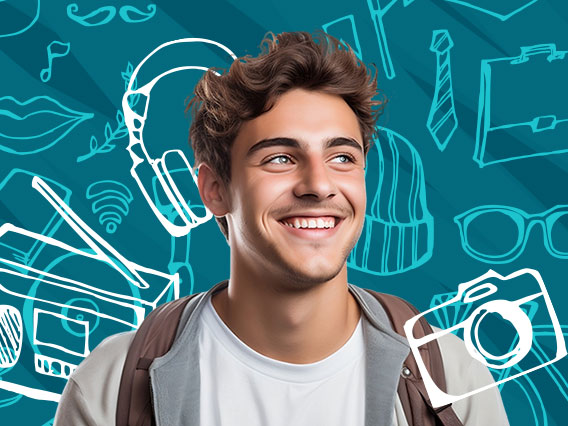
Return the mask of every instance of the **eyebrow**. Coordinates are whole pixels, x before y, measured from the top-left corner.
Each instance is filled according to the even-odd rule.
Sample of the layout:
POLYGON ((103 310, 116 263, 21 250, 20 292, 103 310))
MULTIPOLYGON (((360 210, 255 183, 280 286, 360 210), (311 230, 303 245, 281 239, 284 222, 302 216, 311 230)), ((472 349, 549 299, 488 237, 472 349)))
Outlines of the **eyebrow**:
MULTIPOLYGON (((248 151, 246 155, 248 157, 252 155, 255 152, 259 150, 275 146, 285 146, 293 148, 305 148, 307 144, 301 144, 297 139, 282 137, 275 137, 277 138, 264 139, 254 144, 248 151)), ((324 149, 327 149, 339 146, 349 146, 358 150, 363 154, 363 148, 361 144, 354 139, 345 137, 334 137, 326 140, 324 147, 324 149)))

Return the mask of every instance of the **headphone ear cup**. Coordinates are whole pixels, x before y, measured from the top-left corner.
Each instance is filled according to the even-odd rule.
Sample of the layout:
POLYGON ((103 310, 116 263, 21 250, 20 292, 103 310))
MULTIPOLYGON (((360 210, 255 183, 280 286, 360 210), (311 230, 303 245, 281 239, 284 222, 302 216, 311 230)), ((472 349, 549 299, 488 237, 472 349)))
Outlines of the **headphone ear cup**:
MULTIPOLYGON (((179 150, 171 150, 164 153, 160 162, 160 171, 163 173, 164 179, 175 199, 169 201, 177 204, 178 208, 172 204, 173 211, 179 215, 180 211, 185 217, 185 219, 191 223, 197 222, 201 223, 209 219, 211 214, 207 210, 202 202, 197 185, 197 178, 183 152, 179 150)), ((171 218, 176 221, 175 217, 171 218)))

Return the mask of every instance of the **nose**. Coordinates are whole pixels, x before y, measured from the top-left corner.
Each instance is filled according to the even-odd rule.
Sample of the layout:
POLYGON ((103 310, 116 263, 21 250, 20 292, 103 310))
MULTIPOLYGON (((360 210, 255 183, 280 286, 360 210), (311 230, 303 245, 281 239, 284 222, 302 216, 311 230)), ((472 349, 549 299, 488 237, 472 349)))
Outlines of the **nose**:
POLYGON ((299 177, 294 189, 294 194, 298 197, 312 197, 318 200, 322 200, 333 197, 337 193, 337 189, 331 174, 322 158, 311 158, 305 164, 299 172, 299 177))

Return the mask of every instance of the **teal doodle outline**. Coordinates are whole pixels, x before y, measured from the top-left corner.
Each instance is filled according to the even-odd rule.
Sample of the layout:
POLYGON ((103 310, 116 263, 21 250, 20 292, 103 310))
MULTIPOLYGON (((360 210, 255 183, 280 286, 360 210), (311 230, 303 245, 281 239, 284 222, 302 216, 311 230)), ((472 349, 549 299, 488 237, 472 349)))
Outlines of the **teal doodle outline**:
MULTIPOLYGON (((381 143, 375 131, 373 147, 377 148, 379 159, 379 178, 376 192, 371 205, 367 210, 361 236, 347 259, 347 264, 350 268, 373 275, 385 276, 403 273, 419 267, 428 261, 432 256, 434 244, 434 219, 427 207, 424 171, 422 161, 418 152, 410 142, 401 135, 385 127, 377 126, 377 129, 385 132, 391 152, 396 161, 400 157, 397 141, 410 151, 415 166, 412 178, 411 192, 409 196, 408 205, 410 216, 417 216, 415 213, 417 209, 422 209, 422 218, 408 223, 397 222, 394 203, 397 192, 397 168, 393 169, 393 183, 390 190, 388 205, 388 222, 382 218, 379 213, 380 191, 383 186, 384 178, 384 156, 381 150, 381 143), (381 223, 386 227, 386 231, 383 235, 383 243, 381 253, 380 270, 369 269, 369 256, 371 249, 371 239, 373 227, 373 223, 381 223), (388 260, 390 255, 389 246, 393 227, 400 231, 396 251, 396 268, 390 270, 388 260), (408 267, 404 267, 404 260, 410 256, 404 256, 404 233, 408 228, 412 234, 412 244, 411 261, 408 267), (423 225, 426 230, 426 242, 424 251, 419 257, 419 229, 423 225), (362 254, 359 253, 361 244, 363 244, 362 254), (418 182, 414 181, 416 174, 418 182)), ((369 169, 365 168, 365 177, 369 169)))
POLYGON ((75 111, 63 105, 58 101, 48 96, 36 96, 25 101, 21 102, 12 96, 5 96, 0 98, 0 101, 7 100, 13 101, 19 106, 26 106, 38 100, 45 100, 56 105, 61 109, 60 111, 48 110, 37 110, 33 111, 22 118, 15 114, 10 110, 0 109, 0 115, 4 115, 18 121, 24 121, 28 116, 43 113, 51 113, 55 115, 70 118, 66 122, 62 123, 55 127, 51 128, 40 135, 34 135, 34 137, 9 137, 0 131, 0 138, 12 139, 17 140, 32 140, 50 133, 58 129, 62 126, 70 123, 66 131, 57 138, 46 145, 31 151, 17 151, 2 144, 0 139, 0 151, 2 151, 17 155, 27 155, 34 154, 49 149, 65 137, 82 122, 92 118, 95 114, 75 111))
POLYGON ((487 144, 487 136, 491 131, 505 129, 520 126, 529 126, 534 133, 554 129, 558 123, 568 122, 568 118, 562 119, 557 119, 556 115, 551 115, 536 117, 527 122, 506 124, 494 127, 491 126, 491 78, 492 74, 491 65, 494 62, 508 61, 512 65, 520 64, 529 61, 531 56, 547 54, 546 60, 550 62, 554 60, 561 60, 565 58, 567 51, 557 51, 555 43, 550 43, 521 47, 521 55, 514 57, 509 57, 490 59, 485 59, 481 60, 480 86, 478 106, 478 115, 476 135, 476 144, 473 159, 481 168, 486 166, 520 159, 566 153, 568 149, 556 149, 552 151, 545 151, 521 155, 505 157, 500 159, 488 161, 484 158, 487 144))
POLYGON ((149 12, 148 13, 144 13, 139 9, 133 6, 129 5, 125 5, 120 7, 119 11, 119 15, 124 22, 129 23, 138 23, 145 22, 149 20, 155 16, 157 8, 155 4, 149 4, 146 6, 149 12), (137 12, 140 16, 144 17, 137 20, 131 18, 128 14, 130 12, 137 12))
POLYGON ((507 14, 498 13, 476 5, 472 4, 471 0, 445 0, 452 3, 453 3, 473 9, 491 16, 496 18, 502 21, 505 21, 524 10, 530 6, 534 4, 540 0, 527 0, 527 3, 525 5, 521 6, 507 14))
MULTIPOLYGON (((90 151, 86 154, 80 155, 76 160, 77 163, 82 162, 98 154, 111 152, 116 146, 113 142, 128 136, 128 130, 125 123, 123 112, 118 108, 115 117, 117 127, 113 131, 110 122, 106 122, 104 131, 105 141, 100 147, 97 138, 93 135, 91 136, 89 145, 90 151)), ((131 76, 134 69, 132 64, 128 62, 126 71, 121 72, 122 79, 124 80, 126 89, 131 76)), ((135 94, 129 98, 129 104, 132 108, 137 105, 140 98, 140 94, 135 94)), ((137 88, 137 82, 135 78, 133 82, 133 87, 137 88)))
MULTIPOLYGON (((550 364, 544 367, 555 383, 558 387, 563 397, 568 401, 568 381, 562 374, 554 364, 550 364)), ((536 337, 542 336, 547 337, 555 337, 554 332, 550 325, 537 325, 532 327, 536 331, 532 334, 536 337)), ((568 337, 568 325, 560 325, 564 336, 568 337)), ((545 352, 535 339, 534 343, 541 354, 545 352)), ((542 362, 544 362, 542 357, 537 353, 534 355, 542 362)))
MULTIPOLYGON (((395 78, 396 74, 392 60, 383 21, 384 17, 394 4, 400 0, 387 0, 386 4, 383 0, 367 0, 367 3, 378 41, 380 54, 384 72, 387 79, 391 80, 395 78), (385 3, 384 5, 380 3, 385 3)), ((532 3, 530 3, 515 11, 506 16, 491 12, 485 9, 473 6, 462 0, 444 0, 463 6, 478 10, 482 12, 498 18, 504 21, 538 1, 539 0, 528 0, 532 3)), ((407 7, 416 0, 402 0, 402 6, 407 7)))
POLYGON ((68 42, 67 43, 54 40, 49 44, 47 48, 48 56, 48 67, 41 70, 40 73, 40 77, 41 81, 45 83, 50 81, 52 73, 52 67, 54 58, 59 58, 67 56, 70 52, 71 44, 72 43, 68 42), (63 54, 53 54, 50 47, 55 44, 66 47, 66 52, 63 54), (44 73, 47 73, 48 76, 44 78, 44 73))
MULTIPOLYGON (((526 395, 532 410, 535 422, 535 426, 539 426, 538 415, 535 402, 539 403, 541 408, 540 412, 542 419, 542 425, 548 426, 548 417, 541 394, 527 374, 519 378, 523 378, 527 381, 529 388, 525 388, 522 383, 517 380, 511 381, 517 383, 526 395)), ((538 342, 537 337, 556 337, 551 325, 533 325, 533 344, 531 352, 541 364, 547 362, 545 351, 538 342)), ((546 372, 558 388, 562 396, 568 401, 568 382, 566 379, 554 364, 549 364, 544 367, 546 372)), ((519 372, 523 372, 517 365, 513 365, 510 369, 503 370, 499 372, 498 381, 509 374, 512 367, 519 372)), ((564 337, 568 336, 568 325, 561 325, 562 333, 564 337)), ((502 389, 506 382, 499 384, 499 390, 502 389)), ((512 346, 516 344, 516 342, 512 342, 512 346)))
POLYGON ((351 47, 359 60, 362 60, 362 51, 353 14, 349 14, 328 23, 322 25, 323 30, 327 33, 333 36, 333 34, 328 31, 329 27, 333 26, 333 25, 346 20, 350 21, 352 31, 356 46, 355 47, 351 46, 340 37, 338 37, 341 43, 343 43, 347 48, 351 47))
POLYGON ((445 29, 432 31, 432 41, 429 49, 436 54, 436 82, 433 97, 426 124, 428 130, 440 151, 444 151, 458 126, 458 121, 455 110, 451 70, 450 51, 454 44, 449 32, 445 29), (439 118, 435 126, 431 126, 435 116, 441 110, 440 106, 447 102, 448 98, 451 102, 451 106, 449 110, 439 118), (447 133, 441 140, 437 132, 452 118, 454 123, 449 133, 447 133), (447 92, 447 96, 440 99, 439 95, 442 87, 447 83, 449 87, 447 92), (447 40, 447 45, 440 49, 440 45, 445 40, 447 40), (442 80, 442 72, 447 76, 447 80, 442 80))
POLYGON ((88 200, 92 200, 91 209, 92 213, 96 215, 102 210, 105 210, 98 215, 99 224, 104 227, 106 232, 109 234, 115 233, 122 220, 129 214, 130 210, 129 206, 132 202, 134 198, 132 193, 128 187, 122 183, 115 180, 100 180, 90 184, 85 191, 85 195, 88 200), (117 186, 125 190, 124 193, 116 189, 104 189, 94 194, 90 193, 96 185, 103 185, 108 184, 114 187, 117 186), (116 201, 116 203, 109 203, 110 199, 116 201))
MULTIPOLYGON (((79 6, 75 2, 67 5, 66 11, 68 18, 81 25, 87 27, 93 27, 105 25, 112 21, 117 14, 117 9, 114 5, 103 6, 90 12, 83 16, 79 16, 75 14, 79 10, 79 6), (108 14, 100 21, 93 23, 89 23, 88 19, 104 14, 104 12, 108 14)), ((124 5, 119 8, 118 15, 125 23, 140 23, 148 21, 155 16, 157 9, 155 4, 150 4, 146 5, 148 12, 144 12, 136 7, 129 5, 124 5), (136 13, 142 18, 134 19, 129 16, 130 13, 136 13)))
MULTIPOLYGON (((521 376, 514 380, 510 380, 500 384, 498 386, 499 391, 501 392, 505 384, 509 383, 513 383, 518 385, 526 396, 533 414, 533 418, 535 422, 535 426, 539 426, 539 419, 537 405, 540 407, 540 412, 543 423, 544 426, 548 426, 548 419, 542 398, 536 386, 527 373, 526 375, 521 376), (524 386, 521 380, 528 382, 524 386)), ((519 373, 523 371, 516 365, 512 367, 519 373)))
POLYGON ((67 5, 66 11, 68 18, 81 25, 87 27, 92 27, 104 25, 111 21, 115 17, 116 13, 116 8, 113 6, 104 6, 92 11, 86 15, 82 16, 74 15, 75 12, 78 12, 79 7, 76 3, 72 3, 67 5), (103 20, 93 24, 87 22, 87 19, 101 14, 107 12, 109 13, 103 20))
POLYGON ((454 221, 458 226, 460 233, 460 239, 462 247, 466 253, 477 260, 487 263, 508 263, 513 261, 519 257, 523 252, 527 243, 530 232, 536 224, 542 225, 544 232, 544 244, 546 249, 551 256, 561 259, 568 259, 568 252, 564 253, 554 248, 552 238, 552 229, 556 220, 566 214, 568 214, 568 205, 557 205, 541 213, 529 214, 519 208, 501 205, 485 205, 472 208, 454 217, 454 221), (472 221, 482 214, 498 212, 511 218, 517 227, 519 233, 515 246, 505 253, 500 255, 489 255, 479 252, 471 247, 467 241, 467 228, 472 221))
MULTIPOLYGON (((23 396, 22 394, 16 394, 13 396, 9 397, 5 399, 0 400, 0 408, 8 407, 9 406, 13 405, 19 401, 23 396)), ((1 378, 0 376, 0 380, 2 380, 1 378)))
MULTIPOLYGON (((396 77, 396 73, 394 69, 383 22, 383 18, 393 5, 400 0, 389 0, 387 4, 381 6, 382 0, 367 0, 369 10, 374 26, 378 42, 383 68, 386 77, 391 80, 396 77)), ((403 0, 403 7, 407 7, 416 0, 403 0)))
POLYGON ((0 38, 15 36, 23 33, 30 29, 37 21, 39 19, 40 13, 41 0, 37 0, 37 5, 36 14, 30 23, 24 28, 19 31, 13 33, 5 34, 0 33, 0 38))

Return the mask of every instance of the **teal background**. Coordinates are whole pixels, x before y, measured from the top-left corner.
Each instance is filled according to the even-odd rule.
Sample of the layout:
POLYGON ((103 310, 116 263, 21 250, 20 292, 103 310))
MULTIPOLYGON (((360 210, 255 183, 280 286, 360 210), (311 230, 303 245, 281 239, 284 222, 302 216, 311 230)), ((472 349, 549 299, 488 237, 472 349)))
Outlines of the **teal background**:
MULTIPOLYGON (((510 1, 499 2, 432 0, 369 2, 387 9, 382 20, 395 75, 387 76, 372 15, 366 0, 340 1, 235 2, 161 1, 148 10, 149 1, 106 3, 77 2, 75 15, 84 16, 104 6, 114 6, 117 14, 103 25, 84 25, 68 17, 68 1, 30 1, 0 1, 0 147, 0 183, 17 168, 50 179, 67 189, 69 205, 85 222, 130 261, 159 271, 172 273, 172 258, 188 258, 191 271, 181 284, 181 295, 206 290, 229 275, 229 248, 213 220, 192 230, 190 236, 173 239, 156 219, 130 174, 131 160, 127 151, 128 137, 117 118, 128 72, 161 42, 187 37, 199 37, 219 41, 238 55, 257 54, 259 42, 267 31, 314 31, 342 17, 353 15, 357 36, 343 27, 329 27, 327 31, 353 45, 358 41, 363 62, 377 64, 379 86, 389 101, 378 124, 402 136, 412 145, 422 162, 427 209, 433 218, 432 251, 423 264, 403 272, 385 275, 350 268, 349 282, 404 297, 423 311, 428 308, 434 295, 456 291, 458 284, 475 278, 492 269, 504 275, 523 268, 535 268, 541 274, 561 325, 568 324, 566 259, 551 256, 544 246, 542 228, 534 227, 523 251, 513 262, 491 265, 465 253, 454 217, 474 207, 484 205, 511 205, 530 214, 543 212, 555 206, 568 204, 565 188, 568 165, 568 132, 560 121, 550 134, 557 152, 549 155, 535 155, 547 149, 536 142, 537 133, 510 133, 535 156, 481 166, 473 159, 476 146, 482 60, 518 57, 523 46, 555 43, 558 51, 568 50, 568 4, 562 0, 510 1), (447 29, 455 45, 450 49, 452 88, 458 125, 444 151, 440 151, 426 125, 436 84, 436 56, 430 49, 433 30, 447 29), (7 96, 22 102, 44 95, 74 111, 72 121, 51 111, 21 124, 6 112, 18 110, 7 96), (86 197, 90 184, 108 180, 119 182, 109 190, 119 191, 102 211, 93 212, 93 199, 86 197), (53 41, 71 44, 68 55, 53 59, 51 78, 44 83, 40 72, 48 66, 48 45, 53 41), (117 10, 128 4, 145 13, 137 18, 141 23, 122 19, 117 10), (121 205, 113 226, 99 223, 101 213, 115 205, 121 205), (89 156, 93 135, 101 149, 105 140, 113 139, 101 151, 89 156), (44 129, 45 136, 38 139, 36 129, 44 129), (20 147, 18 153, 5 147, 20 147)), ((568 118, 566 99, 567 76, 538 56, 529 72, 520 75, 515 67, 505 67, 492 75, 495 122, 525 122, 526 110, 535 111, 535 117, 555 115, 558 120, 568 118)), ((533 388, 511 382, 501 389, 511 425, 562 425, 568 403, 567 362, 564 358, 554 364, 555 370, 543 369, 530 373, 533 388)), ((193 71, 170 77, 154 87, 144 137, 149 154, 157 159, 167 149, 182 149, 190 160, 192 156, 187 143, 189 119, 184 113, 184 102, 201 74, 193 71)), ((55 211, 24 179, 0 187, 0 223, 7 222, 40 233, 55 211)), ((137 292, 101 265, 87 265, 46 248, 33 262, 36 268, 64 274, 81 272, 89 284, 116 291, 137 292)), ((0 424, 49 425, 57 404, 15 395, 0 389, 0 424)), ((60 392, 65 380, 47 381, 22 361, 16 367, 0 372, 0 379, 60 392)), ((53 227, 53 237, 79 248, 87 247, 65 222, 53 227)), ((100 322, 92 337, 93 344, 120 330, 100 322)), ((568 220, 562 219, 556 228, 558 245, 568 246, 568 220)), ((480 239, 511 230, 493 225, 480 229, 480 239)), ((14 257, 13 246, 0 237, 0 258, 14 257)), ((30 306, 22 308, 24 325, 32 323, 30 306)), ((12 303, 6 293, 0 291, 0 305, 12 303)), ((509 138, 499 137, 505 152, 509 138)), ((368 170, 369 177, 379 171, 368 170)))

